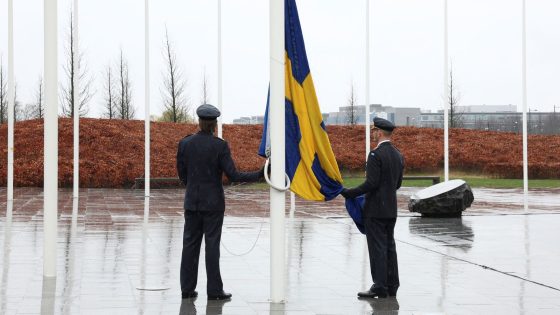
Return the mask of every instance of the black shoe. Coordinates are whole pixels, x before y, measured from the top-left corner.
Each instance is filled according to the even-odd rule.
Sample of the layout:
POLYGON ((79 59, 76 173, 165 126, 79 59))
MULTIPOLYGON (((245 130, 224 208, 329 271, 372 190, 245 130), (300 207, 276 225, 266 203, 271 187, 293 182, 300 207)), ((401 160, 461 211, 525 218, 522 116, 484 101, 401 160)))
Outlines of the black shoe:
POLYGON ((385 298, 387 297, 387 293, 386 292, 382 292, 370 290, 367 291, 359 292, 358 295, 359 298, 376 298, 374 297, 381 298, 385 298))
POLYGON ((220 291, 222 292, 211 294, 209 292, 208 296, 208 300, 227 300, 231 299, 232 295, 231 293, 227 293, 223 291, 220 291))
POLYGON ((388 291, 388 295, 392 297, 394 297, 398 294, 397 293, 398 288, 393 288, 389 287, 388 291))
POLYGON ((183 299, 196 298, 198 296, 198 292, 196 291, 194 291, 190 293, 184 292, 182 292, 182 297, 183 299))

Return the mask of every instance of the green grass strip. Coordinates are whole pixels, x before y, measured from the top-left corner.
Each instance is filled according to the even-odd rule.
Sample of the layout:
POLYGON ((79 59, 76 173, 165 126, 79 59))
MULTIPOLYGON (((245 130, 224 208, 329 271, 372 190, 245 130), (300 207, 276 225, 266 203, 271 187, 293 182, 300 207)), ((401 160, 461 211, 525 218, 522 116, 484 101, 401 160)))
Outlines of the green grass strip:
MULTIPOLYGON (((487 188, 523 188, 523 179, 507 179, 487 178, 479 176, 452 176, 451 179, 464 179, 471 187, 476 188, 482 187, 487 188)), ((560 179, 535 179, 533 180, 529 180, 529 188, 536 189, 545 189, 560 188, 560 179)), ((402 187, 428 187, 432 185, 432 180, 404 180, 402 187)), ((344 187, 355 187, 363 183, 365 179, 364 177, 344 177, 344 187)), ((243 188, 260 189, 268 189, 268 185, 265 183, 259 183, 255 184, 249 184, 238 186, 243 188)))

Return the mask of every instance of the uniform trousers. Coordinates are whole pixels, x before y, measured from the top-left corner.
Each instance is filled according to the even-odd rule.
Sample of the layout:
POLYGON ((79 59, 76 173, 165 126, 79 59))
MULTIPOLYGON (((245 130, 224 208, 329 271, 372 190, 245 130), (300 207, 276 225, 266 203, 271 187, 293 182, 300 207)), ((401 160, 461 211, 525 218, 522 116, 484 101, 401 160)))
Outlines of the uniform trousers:
POLYGON ((218 211, 191 211, 187 210, 185 213, 185 219, 182 256, 180 271, 180 276, 181 288, 183 293, 191 293, 195 291, 197 281, 200 250, 203 234, 205 239, 205 256, 207 280, 207 294, 214 294, 223 292, 223 285, 220 272, 219 260, 220 256, 220 243, 224 216, 224 212, 218 211))
POLYGON ((400 284, 399 282, 398 267, 396 248, 394 237, 394 229, 397 218, 364 218, 371 272, 374 284, 371 289, 372 291, 386 293, 387 291, 396 292, 400 284))

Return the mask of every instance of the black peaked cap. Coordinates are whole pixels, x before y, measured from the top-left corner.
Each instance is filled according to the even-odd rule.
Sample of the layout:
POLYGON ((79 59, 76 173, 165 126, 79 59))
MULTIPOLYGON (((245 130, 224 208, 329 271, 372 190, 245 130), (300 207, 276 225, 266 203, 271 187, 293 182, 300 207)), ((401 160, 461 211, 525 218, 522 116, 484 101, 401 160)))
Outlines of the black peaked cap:
POLYGON ((374 127, 387 131, 391 132, 397 127, 390 121, 379 117, 375 117, 374 120, 374 127))
POLYGON ((215 119, 221 115, 220 111, 214 106, 209 104, 203 104, 197 108, 197 114, 200 119, 210 120, 215 119))

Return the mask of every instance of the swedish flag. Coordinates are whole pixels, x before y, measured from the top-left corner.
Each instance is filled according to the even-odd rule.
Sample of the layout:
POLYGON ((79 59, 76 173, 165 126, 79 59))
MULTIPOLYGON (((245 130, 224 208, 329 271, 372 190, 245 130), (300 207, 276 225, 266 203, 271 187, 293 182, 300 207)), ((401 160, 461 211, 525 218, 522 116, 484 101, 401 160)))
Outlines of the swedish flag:
MULTIPOLYGON (((308 200, 330 200, 336 197, 342 190, 342 178, 324 125, 307 59, 303 36, 296 6, 295 0, 285 0, 285 43, 286 47, 285 86, 285 116, 286 124, 285 128, 286 150, 286 172, 292 181, 291 190, 299 196, 308 200)), ((267 100, 267 107, 265 115, 265 124, 259 154, 265 157, 270 148, 268 121, 269 106, 267 100)))

